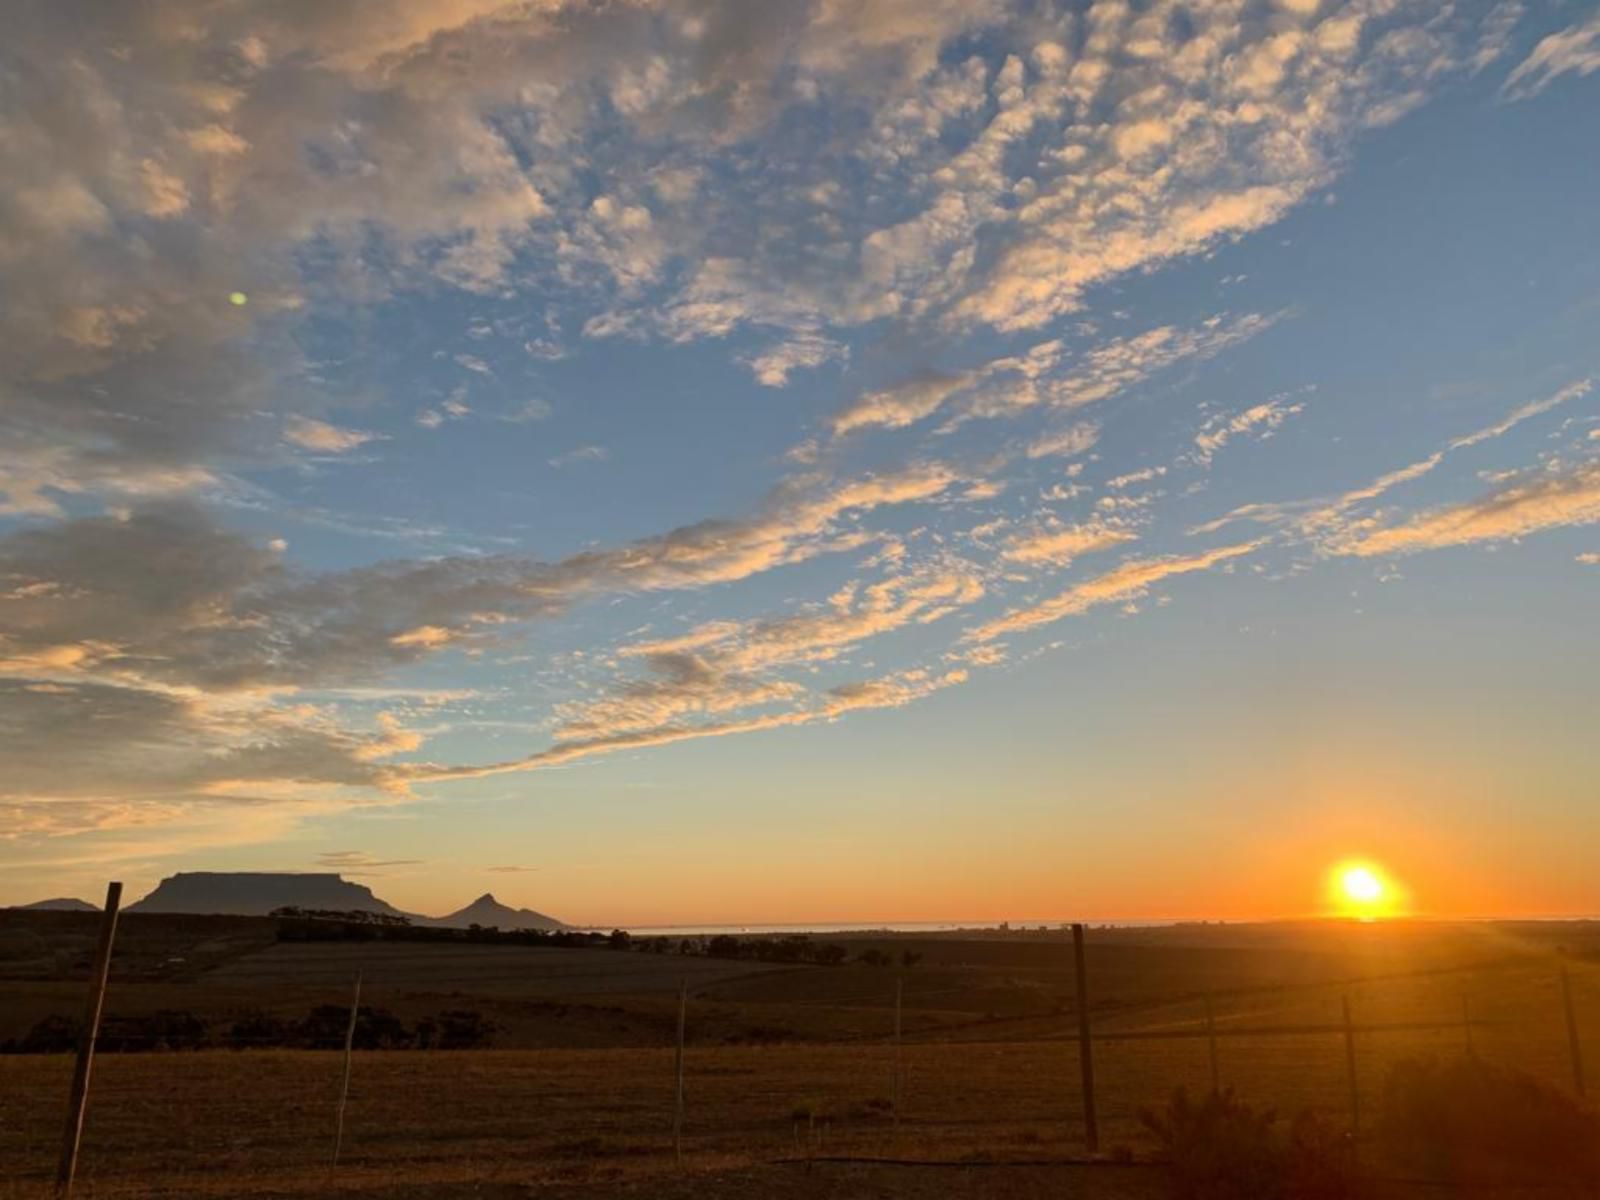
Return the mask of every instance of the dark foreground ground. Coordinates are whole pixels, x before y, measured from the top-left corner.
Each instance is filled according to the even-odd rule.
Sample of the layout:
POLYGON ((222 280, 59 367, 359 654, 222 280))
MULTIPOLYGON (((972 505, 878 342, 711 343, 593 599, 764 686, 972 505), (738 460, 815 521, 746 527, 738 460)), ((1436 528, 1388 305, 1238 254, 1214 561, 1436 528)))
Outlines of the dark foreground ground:
MULTIPOLYGON (((1600 1090, 1600 939, 1594 926, 1221 927, 1092 933, 1089 962, 1102 1151, 1134 1164, 1060 1165, 1084 1152, 1071 946, 1058 931, 961 938, 848 938, 850 961, 825 968, 611 949, 280 943, 268 921, 129 919, 127 953, 114 970, 107 1014, 189 1013, 202 1033, 189 1050, 158 1043, 97 1057, 78 1194, 89 1197, 353 1197, 392 1200, 467 1197, 775 1197, 1157 1197, 1168 1193, 1158 1148, 1139 1118, 1181 1086, 1201 1094, 1211 1083, 1207 1001, 1214 1017, 1219 1082, 1253 1104, 1349 1122, 1350 1084, 1341 1010, 1351 1002, 1364 1155, 1379 1163, 1376 1130, 1390 1069, 1407 1058, 1464 1054, 1527 1072, 1569 1095, 1575 1088, 1559 978, 1566 968, 1591 1091, 1600 1090), (344 1057, 339 1051, 227 1042, 235 1023, 265 1014, 287 1021, 317 1005, 346 1005, 355 971, 364 971, 363 999, 409 1029, 445 1009, 482 1013, 488 1040, 473 1050, 372 1049, 354 1054, 341 1164, 329 1169, 344 1057), (672 1143, 676 991, 690 988, 682 1165, 672 1143), (839 1156, 912 1160, 924 1166, 785 1161, 839 1156), (892 1041, 897 980, 904 996, 902 1046, 892 1041), (898 1060, 901 1117, 893 1120, 898 1060)), ((64 1053, 0 1054, 0 1200, 49 1196, 72 1060, 64 1053)), ((41 1020, 77 1013, 91 918, 12 921, 13 958, 0 968, 0 1041, 22 1037, 41 1020)), ((1388 1180, 1378 1196, 1560 1196, 1559 1190, 1431 1186, 1388 1180)))

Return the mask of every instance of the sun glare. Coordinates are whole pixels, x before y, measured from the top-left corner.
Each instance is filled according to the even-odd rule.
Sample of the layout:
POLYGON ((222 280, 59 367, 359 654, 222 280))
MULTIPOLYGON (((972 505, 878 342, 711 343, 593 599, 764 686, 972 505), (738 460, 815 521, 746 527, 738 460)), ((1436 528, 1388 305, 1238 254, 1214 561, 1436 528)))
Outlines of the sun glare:
POLYGON ((1367 862, 1347 861, 1336 866, 1330 874, 1330 891, 1335 909, 1343 914, 1369 920, 1394 914, 1398 900, 1397 889, 1378 866, 1367 862))

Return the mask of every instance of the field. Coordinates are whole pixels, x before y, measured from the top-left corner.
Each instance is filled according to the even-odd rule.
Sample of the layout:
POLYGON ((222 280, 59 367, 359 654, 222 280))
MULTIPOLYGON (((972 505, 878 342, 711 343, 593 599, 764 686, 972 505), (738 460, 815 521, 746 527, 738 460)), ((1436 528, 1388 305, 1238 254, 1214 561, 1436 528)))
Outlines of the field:
MULTIPOLYGON (((374 1051, 355 1054, 342 1162, 330 1170, 341 1052, 232 1048, 99 1055, 81 1169, 82 1195, 520 1195, 532 1184, 577 1197, 635 1189, 650 1195, 1161 1195, 1158 1172, 1119 1160, 1149 1160, 1153 1150, 1137 1114, 1178 1087, 1209 1088, 1206 997, 1215 1015, 1220 1082, 1286 1113, 1307 1107, 1349 1119, 1341 1002, 1348 997, 1357 1027, 1357 1083, 1364 1112, 1377 1112, 1387 1066, 1408 1055, 1474 1052, 1572 1087, 1555 947, 1564 947, 1588 1064, 1600 1070, 1600 933, 1592 926, 1211 926, 1159 931, 1093 931, 1089 958, 1102 1155, 1119 1161, 1099 1166, 890 1166, 805 1161, 844 1157, 959 1163, 1055 1163, 1084 1156, 1071 948, 1058 933, 849 939, 849 951, 917 956, 914 966, 776 966, 743 960, 600 949, 277 942, 247 921, 221 939, 212 928, 139 929, 129 944, 144 947, 114 977, 108 1014, 184 1008, 217 1029, 242 1012, 348 1002, 353 973, 363 972, 363 1000, 405 1019, 468 1005, 495 1023, 491 1049, 374 1051), (690 984, 683 1163, 673 1157, 673 1036, 679 981, 690 984), (905 989, 899 1120, 893 1118, 895 977, 905 989)), ((0 1198, 47 1195, 72 1060, 65 1054, 11 1054, 0 1061, 0 1198)), ((75 959, 0 981, 0 1041, 49 1013, 73 1013, 82 999, 75 959)))

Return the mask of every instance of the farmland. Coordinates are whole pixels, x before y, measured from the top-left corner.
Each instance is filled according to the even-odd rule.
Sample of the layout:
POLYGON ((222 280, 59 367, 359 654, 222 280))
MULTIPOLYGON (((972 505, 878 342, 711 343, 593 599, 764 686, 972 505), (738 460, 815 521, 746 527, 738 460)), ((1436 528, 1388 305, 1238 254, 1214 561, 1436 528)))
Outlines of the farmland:
MULTIPOLYGON (((107 1017, 185 1010, 207 1031, 204 1049, 99 1056, 81 1170, 87 1195, 453 1194, 460 1188, 558 1187, 578 1196, 631 1185, 669 1196, 681 1174, 701 1181, 693 1194, 783 1195, 808 1168, 807 1194, 959 1195, 958 1171, 854 1165, 773 1166, 777 1160, 844 1156, 963 1162, 1035 1161, 1082 1157, 1082 1125, 1070 946, 1057 931, 936 937, 850 936, 846 964, 821 968, 632 949, 275 941, 262 925, 236 919, 226 928, 128 918, 134 952, 114 973, 107 1017), (332 1121, 343 1063, 338 1051, 226 1047, 225 1031, 244 1014, 266 1010, 287 1018, 317 1005, 347 1004, 355 971, 363 972, 363 1002, 408 1025, 443 1010, 472 1009, 493 1029, 482 1048, 455 1051, 383 1050, 355 1054, 342 1162, 331 1176, 332 1121), (674 1165, 672 1044, 679 982, 689 984, 684 1164, 674 1165), (904 992, 899 1121, 893 1116, 895 979, 904 992)), ((1376 1112, 1388 1065, 1410 1055, 1474 1052, 1568 1086, 1570 1070, 1555 949, 1565 949, 1589 1063, 1600 1065, 1600 964, 1594 926, 1330 926, 1094 930, 1088 956, 1103 1154, 1119 1160, 1152 1155, 1138 1112, 1180 1086, 1209 1087, 1205 1008, 1211 998, 1221 1083, 1288 1113, 1308 1106, 1343 1118, 1349 1099, 1340 1016, 1346 997, 1356 1018, 1361 1105, 1376 1112)), ((0 1197, 45 1195, 71 1063, 67 1054, 13 1054, 0 1060, 0 1197)), ((75 958, 44 958, 0 983, 1 1041, 48 1015, 74 1013, 83 993, 75 958)), ((989 1194, 1060 1194, 1059 1171, 1107 1196, 1149 1194, 1148 1171, 1107 1167, 987 1167, 989 1194)), ((44 940, 64 943, 59 919, 44 940)))

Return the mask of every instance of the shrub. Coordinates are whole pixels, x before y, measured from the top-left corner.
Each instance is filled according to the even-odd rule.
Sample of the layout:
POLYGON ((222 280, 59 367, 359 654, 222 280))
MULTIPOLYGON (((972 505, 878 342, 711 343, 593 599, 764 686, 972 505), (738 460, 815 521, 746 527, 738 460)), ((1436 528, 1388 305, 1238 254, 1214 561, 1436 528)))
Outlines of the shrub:
POLYGON ((178 1010, 161 1010, 150 1013, 132 1016, 107 1015, 102 1022, 97 1043, 98 1050, 109 1053, 161 1050, 200 1049, 208 1045, 207 1022, 190 1012, 178 1010))
POLYGON ((1516 1180, 1533 1183, 1600 1186, 1600 1117, 1562 1092, 1522 1072, 1494 1066, 1471 1055, 1448 1060, 1416 1059, 1396 1064, 1386 1080, 1378 1131, 1385 1156, 1398 1166, 1434 1178, 1456 1181, 1516 1180))
POLYGON ((1163 1110, 1141 1112, 1141 1121, 1160 1143, 1168 1159, 1173 1195, 1182 1200, 1345 1200, 1364 1194, 1348 1138, 1307 1113, 1296 1119, 1284 1135, 1273 1110, 1258 1109, 1235 1098, 1230 1091, 1209 1094, 1196 1102, 1180 1087, 1163 1110))
POLYGON ((497 1028, 494 1022, 475 1010, 448 1010, 437 1014, 437 1048, 445 1050, 476 1048, 488 1044, 497 1028))
MULTIPOLYGON (((364 1050, 402 1048, 410 1044, 412 1035, 401 1021, 386 1010, 363 1005, 358 1010, 352 1042, 354 1048, 364 1050)), ((349 1009, 339 1005, 320 1005, 313 1008, 295 1031, 295 1040, 311 1049, 342 1049, 349 1027, 349 1009)))
POLYGON ((246 1014, 233 1021, 223 1040, 229 1048, 242 1049, 286 1046, 291 1042, 294 1032, 289 1022, 258 1011, 246 1014))
POLYGON ((13 1052, 29 1054, 70 1052, 76 1048, 81 1024, 76 1018, 53 1014, 40 1020, 21 1038, 13 1044, 13 1052))

